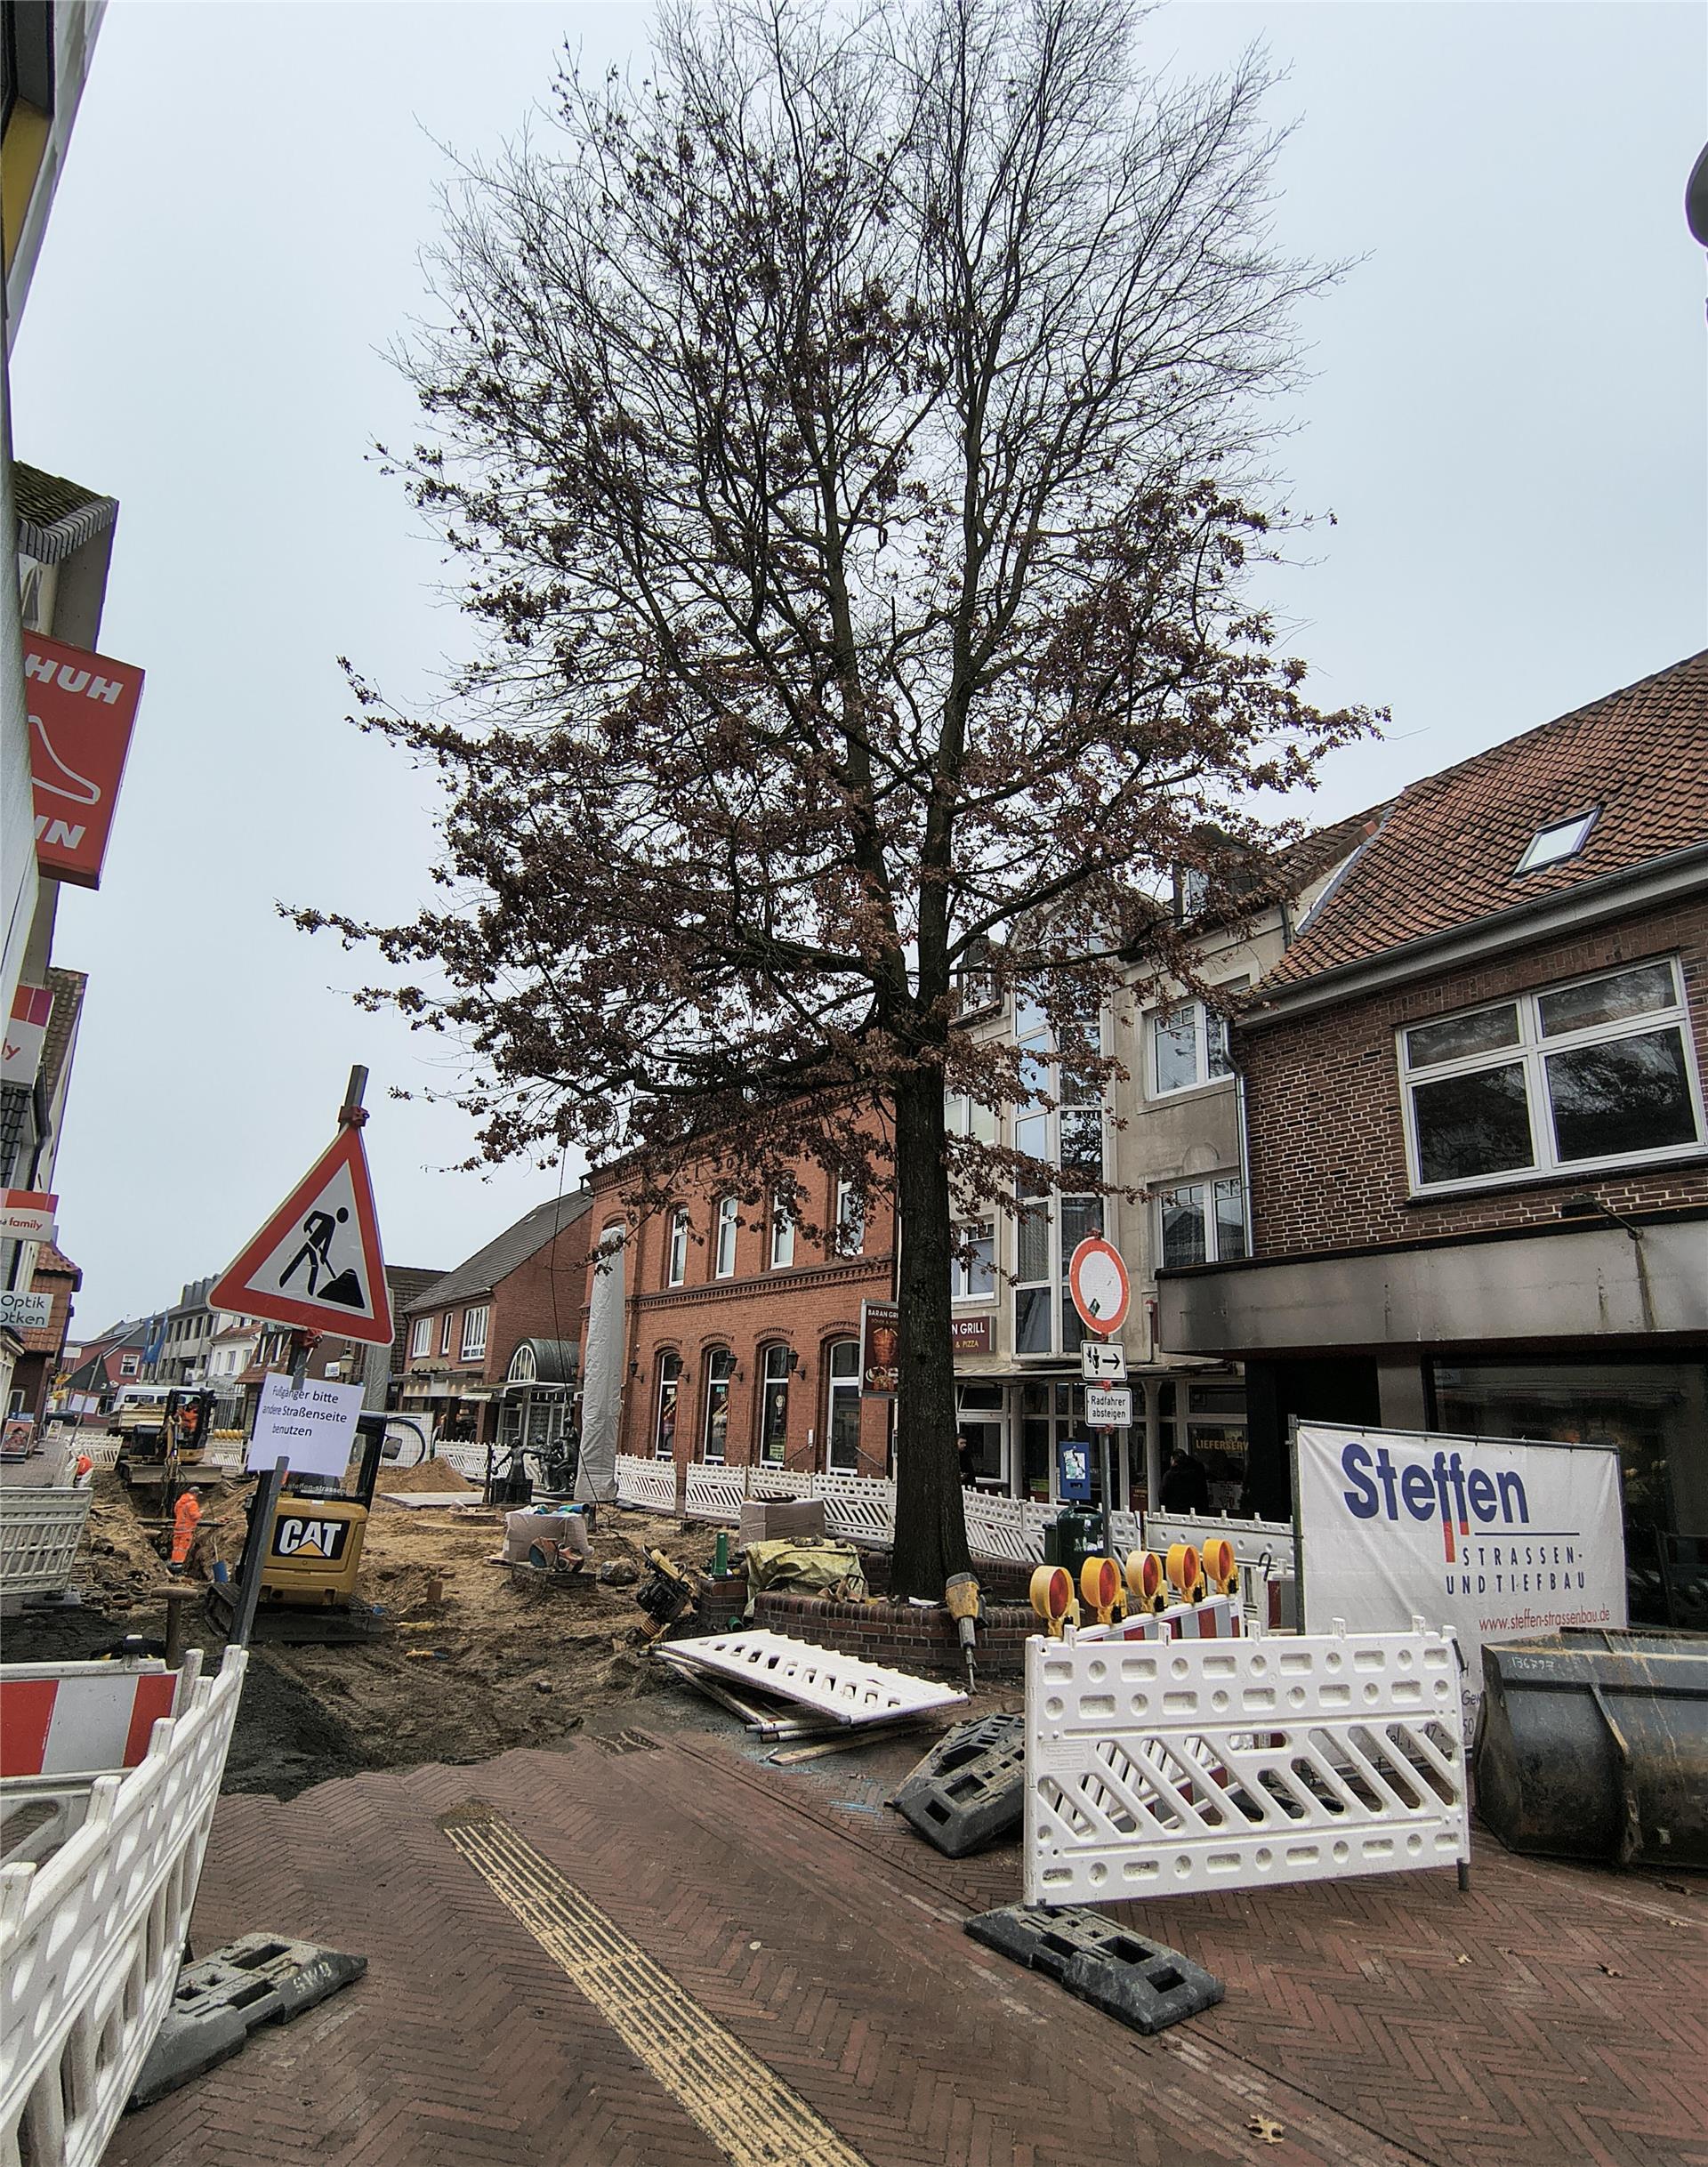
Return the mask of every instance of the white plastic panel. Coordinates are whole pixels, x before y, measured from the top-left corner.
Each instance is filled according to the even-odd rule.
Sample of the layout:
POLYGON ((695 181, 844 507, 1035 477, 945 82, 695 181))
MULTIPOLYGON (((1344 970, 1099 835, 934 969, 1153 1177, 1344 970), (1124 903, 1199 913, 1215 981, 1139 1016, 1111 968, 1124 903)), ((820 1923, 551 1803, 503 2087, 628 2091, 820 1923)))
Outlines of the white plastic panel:
POLYGON ((8 2048, 0 2073, 0 2163, 28 2159, 34 2167, 96 2167, 172 1999, 248 1658, 243 1650, 228 1650, 217 1676, 196 1682, 182 1712, 157 1725, 146 1759, 125 1776, 102 1776, 90 1787, 86 1819, 49 1861, 0 1868, 0 2032, 8 2048))
POLYGON ((0 1595, 12 1596, 44 1592, 60 1593, 68 1586, 78 1547, 89 1514, 92 1492, 88 1487, 36 1488, 0 1488, 0 1595))
POLYGON ((736 1684, 786 1699, 852 1726, 964 1704, 967 1695, 938 1683, 766 1630, 673 1641, 669 1652, 673 1661, 708 1671, 736 1684))
POLYGON ((1457 1654, 1451 1634, 1420 1629, 1408 1633, 1115 1642, 1080 1636, 1027 1642, 1024 1901, 1058 1906, 1405 1870, 1469 1859, 1470 1843, 1457 1654))
POLYGON ((1144 1547, 1164 1554, 1172 1544, 1190 1543, 1201 1551, 1206 1540, 1223 1537, 1232 1544, 1237 1562, 1243 1566, 1267 1567, 1269 1578, 1296 1578, 1296 1557, 1293 1524, 1158 1511, 1143 1515, 1144 1547))

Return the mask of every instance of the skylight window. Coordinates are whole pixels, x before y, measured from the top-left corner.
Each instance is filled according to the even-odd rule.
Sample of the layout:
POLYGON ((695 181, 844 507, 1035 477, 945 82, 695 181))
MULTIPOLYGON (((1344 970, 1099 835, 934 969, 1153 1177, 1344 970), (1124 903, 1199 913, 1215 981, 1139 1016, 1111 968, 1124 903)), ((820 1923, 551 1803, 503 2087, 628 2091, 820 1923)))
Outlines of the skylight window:
POLYGON ((1521 874, 1567 860, 1575 855, 1585 844, 1597 819, 1599 808, 1567 821, 1553 824, 1539 829, 1533 836, 1515 870, 1521 874))

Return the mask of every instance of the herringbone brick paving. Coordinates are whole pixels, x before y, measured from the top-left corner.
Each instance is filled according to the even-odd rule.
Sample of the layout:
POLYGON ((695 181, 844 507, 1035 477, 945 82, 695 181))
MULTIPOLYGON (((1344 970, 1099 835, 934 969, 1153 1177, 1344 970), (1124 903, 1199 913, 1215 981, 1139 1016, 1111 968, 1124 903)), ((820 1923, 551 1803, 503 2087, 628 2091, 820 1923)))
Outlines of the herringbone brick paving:
POLYGON ((1708 2165, 1708 1902, 1700 1892, 1515 1860, 1480 1842, 1469 1897, 1437 1873, 1128 1908, 1134 1924, 1218 1970, 1229 1989, 1221 2008, 1148 2042, 980 1950, 960 1931, 963 1916, 1019 1894, 1015 1850, 945 1862, 880 1809, 883 1785, 845 1764, 774 1770, 719 1738, 659 1728, 657 1751, 513 1752, 485 1766, 377 1773, 323 1786, 288 1803, 234 1794, 220 1804, 196 1920, 198 1947, 265 1926, 364 1952, 368 1978, 285 2030, 260 2034, 239 2058, 119 2127, 108 2167, 309 2167, 711 2166, 722 2157, 451 1847, 437 1817, 483 1798, 877 2167, 1045 2167, 1087 2159, 1401 2167, 1708 2165), (1259 2148, 1244 2125, 1257 2112, 1285 2125, 1284 2143, 1259 2148))

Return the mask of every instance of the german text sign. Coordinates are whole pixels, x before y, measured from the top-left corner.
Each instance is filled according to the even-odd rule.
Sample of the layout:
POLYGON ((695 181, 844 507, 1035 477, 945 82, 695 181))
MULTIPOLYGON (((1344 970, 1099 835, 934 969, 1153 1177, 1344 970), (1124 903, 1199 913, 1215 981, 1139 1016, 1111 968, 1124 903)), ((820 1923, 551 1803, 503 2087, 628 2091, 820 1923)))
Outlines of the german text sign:
POLYGON ((1132 1388, 1123 1386, 1087 1386, 1085 1390, 1085 1420, 1094 1429, 1127 1427, 1132 1422, 1132 1388))
POLYGON ((1301 1423, 1297 1427, 1295 1506, 1305 1633, 1325 1632, 1338 1618, 1358 1633, 1404 1630, 1415 1616, 1456 1632, 1472 1697, 1480 1693, 1482 1643, 1578 1624, 1623 1627, 1628 1620, 1618 1455, 1613 1448, 1301 1423))
POLYGON ((281 1459, 288 1460, 292 1475, 311 1475, 334 1478, 343 1476, 353 1449, 364 1394, 362 1386, 309 1379, 294 1391, 288 1374, 273 1372, 265 1378, 245 1463, 250 1470, 270 1467, 281 1459))

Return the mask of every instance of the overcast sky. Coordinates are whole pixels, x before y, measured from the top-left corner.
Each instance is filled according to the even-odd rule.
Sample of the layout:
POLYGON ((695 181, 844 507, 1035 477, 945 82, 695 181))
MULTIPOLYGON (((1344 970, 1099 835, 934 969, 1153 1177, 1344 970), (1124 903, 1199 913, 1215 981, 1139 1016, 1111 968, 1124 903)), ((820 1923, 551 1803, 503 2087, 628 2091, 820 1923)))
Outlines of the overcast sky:
MULTIPOLYGON (((346 728, 341 652, 405 701, 465 647, 432 547, 365 447, 412 424, 409 399, 377 353, 418 305, 444 143, 478 153, 511 134, 547 88, 554 48, 569 39, 594 66, 644 50, 647 10, 621 4, 176 4, 117 0, 109 9, 16 355, 12 393, 19 456, 121 499, 101 646, 149 677, 102 890, 64 892, 55 960, 92 974, 57 1184, 61 1243, 85 1270, 77 1330, 173 1301, 182 1281, 222 1268, 327 1141, 350 1062, 371 1066, 369 1147, 389 1259, 448 1269, 557 1185, 531 1167, 452 1175, 471 1137, 455 1108, 388 1103, 385 1091, 454 1082, 400 1023, 360 1015, 346 996, 362 965, 278 921, 275 898, 407 916, 424 891, 431 792, 400 758, 346 728)), ((1280 165, 1282 236, 1296 252, 1366 260, 1307 318, 1316 375, 1285 454, 1296 502, 1339 519, 1278 590, 1322 699, 1390 705, 1390 738, 1337 755, 1315 805, 1328 818, 1665 665, 1704 644, 1704 263, 1681 222, 1682 186, 1704 137, 1708 17, 1697 4, 1242 4, 1188 0, 1153 17, 1148 48, 1157 65, 1217 69, 1255 37, 1291 72, 1273 115, 1299 124, 1280 165)))

